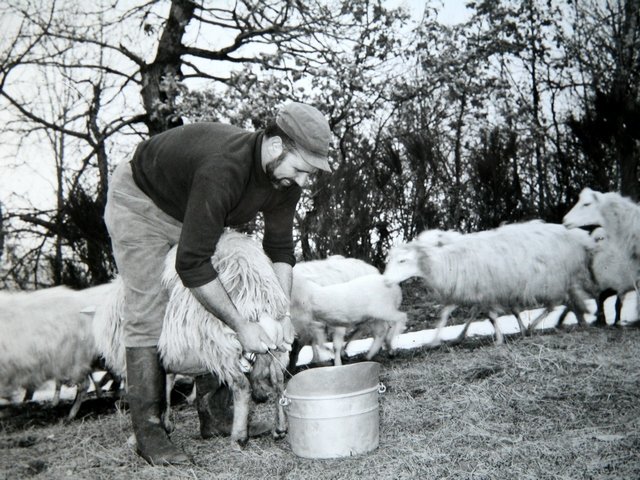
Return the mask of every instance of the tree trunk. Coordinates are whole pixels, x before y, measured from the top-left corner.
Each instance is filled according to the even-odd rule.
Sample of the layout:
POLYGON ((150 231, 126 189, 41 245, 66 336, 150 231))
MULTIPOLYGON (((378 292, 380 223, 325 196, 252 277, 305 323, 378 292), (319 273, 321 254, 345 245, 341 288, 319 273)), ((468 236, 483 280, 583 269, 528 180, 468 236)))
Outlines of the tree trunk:
POLYGON ((147 117, 146 122, 150 136, 181 124, 180 118, 176 118, 174 103, 178 93, 175 83, 183 78, 181 70, 183 49, 182 40, 187 26, 193 17, 196 5, 189 0, 172 0, 169 16, 159 41, 156 56, 152 63, 145 65, 141 70, 142 83, 143 87, 141 93, 147 117))
POLYGON ((640 54, 637 50, 637 40, 640 35, 638 21, 640 7, 637 0, 626 0, 624 4, 624 17, 622 23, 621 44, 613 87, 613 95, 624 107, 625 118, 620 118, 617 130, 618 141, 616 146, 620 173, 620 187, 622 195, 628 196, 635 201, 640 200, 639 166, 638 154, 639 156, 640 133, 633 131, 637 121, 631 119, 640 115, 638 75, 633 73, 640 54))

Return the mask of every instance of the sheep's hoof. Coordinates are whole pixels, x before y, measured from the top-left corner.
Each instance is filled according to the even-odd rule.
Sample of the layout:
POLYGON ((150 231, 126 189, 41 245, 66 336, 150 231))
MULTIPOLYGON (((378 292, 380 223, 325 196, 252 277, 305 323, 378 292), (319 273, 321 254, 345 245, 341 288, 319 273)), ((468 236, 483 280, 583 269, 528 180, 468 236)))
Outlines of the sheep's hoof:
POLYGON ((285 430, 281 430, 276 428, 273 432, 273 439, 277 441, 284 439, 286 436, 287 432, 286 428, 285 430))
POLYGON ((170 420, 163 419, 162 422, 162 424, 164 428, 167 433, 172 433, 175 429, 175 423, 170 420))
POLYGON ((232 442, 232 446, 238 451, 242 451, 247 446, 249 439, 248 435, 245 437, 236 439, 234 440, 236 441, 232 442))

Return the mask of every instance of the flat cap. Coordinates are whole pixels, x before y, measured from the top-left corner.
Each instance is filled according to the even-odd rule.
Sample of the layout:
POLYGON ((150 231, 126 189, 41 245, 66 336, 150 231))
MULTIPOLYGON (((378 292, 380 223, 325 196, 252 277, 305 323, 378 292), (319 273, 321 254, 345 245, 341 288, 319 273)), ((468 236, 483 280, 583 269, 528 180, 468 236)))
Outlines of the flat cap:
POLYGON ((299 148, 301 157, 313 167, 326 171, 331 172, 328 157, 332 134, 328 122, 322 113, 313 106, 296 102, 291 102, 284 105, 276 117, 276 123, 296 144, 299 148))

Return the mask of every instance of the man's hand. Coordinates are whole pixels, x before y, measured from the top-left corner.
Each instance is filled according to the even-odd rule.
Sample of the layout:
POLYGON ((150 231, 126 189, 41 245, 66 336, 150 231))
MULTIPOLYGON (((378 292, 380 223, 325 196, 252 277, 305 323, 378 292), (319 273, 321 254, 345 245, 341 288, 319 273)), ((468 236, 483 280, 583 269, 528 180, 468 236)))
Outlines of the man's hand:
POLYGON ((282 326, 283 332, 283 340, 284 344, 291 346, 295 338, 295 331, 291 321, 290 313, 289 315, 288 313, 279 319, 282 326))
POLYGON ((276 346, 265 331, 258 323, 246 321, 239 325, 238 326, 236 331, 238 335, 238 338, 245 352, 252 353, 265 353, 269 350, 275 350, 276 346))

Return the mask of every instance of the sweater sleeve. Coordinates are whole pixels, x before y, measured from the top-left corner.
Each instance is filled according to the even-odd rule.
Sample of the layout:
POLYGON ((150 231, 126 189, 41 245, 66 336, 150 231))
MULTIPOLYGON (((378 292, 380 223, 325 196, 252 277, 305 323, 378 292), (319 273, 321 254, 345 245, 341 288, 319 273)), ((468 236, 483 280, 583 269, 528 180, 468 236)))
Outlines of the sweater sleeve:
POLYGON ((293 233, 293 222, 297 203, 301 194, 301 189, 295 186, 288 189, 280 202, 276 203, 273 207, 264 211, 265 230, 263 240, 263 247, 266 253, 273 263, 280 262, 294 266, 295 262, 293 233))
POLYGON ((241 189, 233 187, 242 175, 234 169, 222 169, 216 172, 197 172, 193 180, 185 214, 176 257, 176 270, 184 285, 189 288, 199 287, 215 279, 218 275, 211 263, 211 258, 215 252, 218 241, 224 231, 225 219, 226 215, 238 201, 237 196, 241 194, 241 189))

